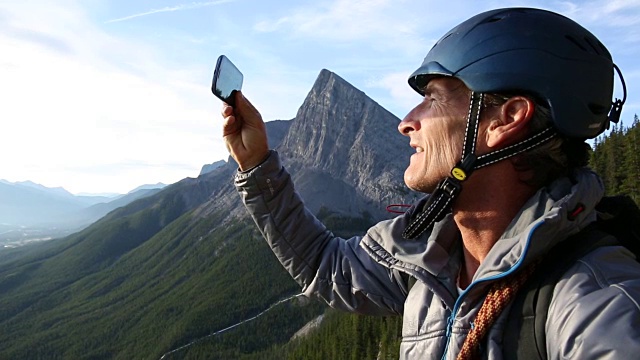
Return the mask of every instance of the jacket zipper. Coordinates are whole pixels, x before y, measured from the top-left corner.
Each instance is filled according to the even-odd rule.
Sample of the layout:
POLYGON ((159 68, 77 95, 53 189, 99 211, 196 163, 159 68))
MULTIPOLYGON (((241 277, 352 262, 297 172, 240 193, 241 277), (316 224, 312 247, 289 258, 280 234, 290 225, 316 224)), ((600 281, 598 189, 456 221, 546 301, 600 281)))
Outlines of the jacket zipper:
POLYGON ((529 248, 532 234, 544 221, 539 223, 532 229, 528 235, 526 244, 524 248, 521 256, 513 267, 503 273, 482 279, 479 279, 473 282, 458 296, 451 313, 447 320, 446 339, 445 348, 441 359, 445 360, 451 338, 452 328, 458 311, 461 304, 462 300, 472 287, 480 283, 499 279, 507 276, 511 274, 519 268, 523 259, 525 258, 529 248))

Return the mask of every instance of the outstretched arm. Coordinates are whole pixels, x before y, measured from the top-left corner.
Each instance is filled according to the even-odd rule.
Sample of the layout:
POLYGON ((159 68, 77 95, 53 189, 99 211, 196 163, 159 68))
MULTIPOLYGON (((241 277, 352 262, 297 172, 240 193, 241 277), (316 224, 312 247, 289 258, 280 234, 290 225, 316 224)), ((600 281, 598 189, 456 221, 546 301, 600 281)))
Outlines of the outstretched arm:
POLYGON ((372 315, 395 315, 402 314, 407 293, 406 282, 398 271, 390 269, 376 262, 360 244, 362 237, 355 237, 347 240, 334 236, 305 206, 299 195, 295 190, 290 176, 281 163, 277 152, 272 151, 268 159, 249 171, 236 173, 235 184, 245 205, 273 252, 284 267, 303 289, 306 296, 319 296, 332 307, 348 311, 372 315))
POLYGON ((346 240, 336 237, 310 213, 295 190, 289 175, 281 164, 277 153, 269 151, 265 125, 259 113, 241 93, 236 93, 235 108, 224 104, 222 114, 225 119, 223 133, 227 148, 241 169, 235 176, 235 184, 247 209, 269 245, 284 267, 302 287, 306 295, 317 295, 333 307, 365 314, 388 315, 402 313, 406 291, 399 273, 376 263, 359 244, 360 238, 346 240))

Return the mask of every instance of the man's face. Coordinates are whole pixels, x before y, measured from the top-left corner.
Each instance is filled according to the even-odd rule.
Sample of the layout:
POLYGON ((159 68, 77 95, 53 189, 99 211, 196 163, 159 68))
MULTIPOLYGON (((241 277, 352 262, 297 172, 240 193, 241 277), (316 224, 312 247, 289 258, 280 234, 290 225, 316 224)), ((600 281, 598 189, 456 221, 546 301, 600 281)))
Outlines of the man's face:
POLYGON ((404 174, 404 179, 407 186, 414 190, 428 193, 433 192, 439 181, 448 175, 453 166, 460 160, 470 98, 470 92, 462 82, 454 78, 441 77, 431 80, 424 90, 425 95, 423 101, 407 114, 398 127, 400 133, 410 138, 410 146, 415 149, 415 153, 411 156, 410 163, 404 174))

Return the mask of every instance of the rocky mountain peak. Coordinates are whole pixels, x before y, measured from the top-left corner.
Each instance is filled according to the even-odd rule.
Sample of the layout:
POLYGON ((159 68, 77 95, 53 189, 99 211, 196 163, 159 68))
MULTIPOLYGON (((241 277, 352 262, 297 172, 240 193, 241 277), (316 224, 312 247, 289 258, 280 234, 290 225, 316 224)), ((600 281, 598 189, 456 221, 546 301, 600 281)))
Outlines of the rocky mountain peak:
MULTIPOLYGON (((398 192, 404 192, 403 177, 411 151, 407 138, 398 133, 397 126, 400 120, 338 75, 324 68, 320 73, 314 85, 300 108, 287 134, 278 148, 287 166, 296 177, 300 178, 302 183, 314 183, 319 188, 323 188, 325 193, 334 193, 342 199, 351 191, 367 201, 378 203, 400 201, 398 192), (342 183, 349 184, 353 189, 343 188, 342 183), (335 186, 330 185, 332 179, 336 181, 335 186)), ((314 200, 305 199, 311 208, 325 206, 325 204, 313 204, 314 200)), ((359 211, 352 208, 344 208, 345 212, 359 211)), ((317 197, 314 190, 307 198, 317 197)))

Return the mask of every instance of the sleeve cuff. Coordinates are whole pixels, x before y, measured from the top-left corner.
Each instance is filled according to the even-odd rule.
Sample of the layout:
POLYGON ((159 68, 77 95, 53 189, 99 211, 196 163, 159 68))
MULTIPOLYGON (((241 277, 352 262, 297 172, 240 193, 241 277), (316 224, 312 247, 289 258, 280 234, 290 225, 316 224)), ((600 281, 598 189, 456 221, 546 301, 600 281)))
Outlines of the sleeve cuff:
POLYGON ((281 167, 279 158, 278 153, 274 150, 269 150, 269 152, 264 160, 259 164, 249 169, 242 171, 238 169, 235 176, 236 183, 241 182, 247 179, 252 176, 257 172, 268 172, 269 170, 278 169, 281 167))

